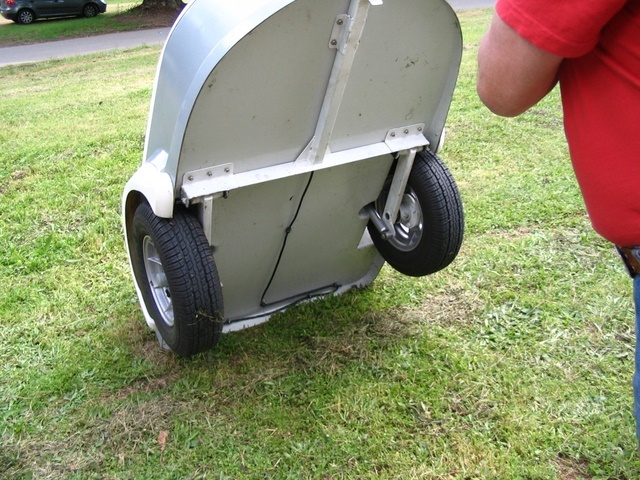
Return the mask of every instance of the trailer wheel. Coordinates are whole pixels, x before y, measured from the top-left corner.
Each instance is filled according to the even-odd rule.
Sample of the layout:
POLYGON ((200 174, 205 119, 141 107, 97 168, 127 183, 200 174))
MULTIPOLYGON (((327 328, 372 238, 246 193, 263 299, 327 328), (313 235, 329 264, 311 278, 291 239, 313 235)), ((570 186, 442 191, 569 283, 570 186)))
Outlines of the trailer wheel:
POLYGON ((223 302, 221 286, 212 253, 200 224, 185 208, 177 206, 172 219, 161 218, 156 216, 146 202, 139 205, 133 217, 130 251, 135 278, 149 313, 154 320, 160 336, 173 351, 182 356, 189 356, 209 349, 217 343, 221 335, 223 319, 223 302))
MULTIPOLYGON (((394 269, 406 275, 418 277, 434 273, 448 266, 457 255, 462 243, 464 228, 464 219, 461 198, 453 177, 442 161, 430 151, 426 150, 417 153, 395 225, 395 236, 387 240, 383 239, 373 223, 369 222, 368 229, 374 243, 380 254, 394 269)), ((376 210, 382 215, 391 183, 390 175, 375 205, 376 210)))

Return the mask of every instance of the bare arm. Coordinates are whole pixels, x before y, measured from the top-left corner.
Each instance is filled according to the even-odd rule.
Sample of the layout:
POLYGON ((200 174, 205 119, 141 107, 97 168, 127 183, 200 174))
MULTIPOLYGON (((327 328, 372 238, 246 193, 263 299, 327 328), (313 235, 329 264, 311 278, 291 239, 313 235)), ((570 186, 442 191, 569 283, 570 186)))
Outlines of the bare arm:
POLYGON ((498 115, 511 117, 522 113, 542 99, 556 85, 558 69, 563 59, 540 49, 522 37, 498 16, 494 14, 490 28, 480 44, 478 55, 478 70, 477 91, 480 98, 491 111, 498 115))

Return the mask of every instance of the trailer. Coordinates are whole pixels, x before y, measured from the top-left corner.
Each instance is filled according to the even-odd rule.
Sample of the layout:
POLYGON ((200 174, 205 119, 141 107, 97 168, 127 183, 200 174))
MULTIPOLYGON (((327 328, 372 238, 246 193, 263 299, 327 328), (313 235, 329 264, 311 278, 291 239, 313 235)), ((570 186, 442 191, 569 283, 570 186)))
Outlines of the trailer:
POLYGON ((385 261, 404 275, 425 276, 449 266, 460 250, 464 227, 462 203, 455 181, 438 155, 444 141, 445 123, 458 73, 462 48, 461 30, 454 11, 442 0, 195 0, 188 3, 170 32, 159 61, 151 103, 142 164, 125 185, 122 203, 125 241, 136 290, 146 322, 164 346, 185 357, 209 349, 217 343, 222 333, 256 325, 292 305, 366 286, 375 279, 385 261))

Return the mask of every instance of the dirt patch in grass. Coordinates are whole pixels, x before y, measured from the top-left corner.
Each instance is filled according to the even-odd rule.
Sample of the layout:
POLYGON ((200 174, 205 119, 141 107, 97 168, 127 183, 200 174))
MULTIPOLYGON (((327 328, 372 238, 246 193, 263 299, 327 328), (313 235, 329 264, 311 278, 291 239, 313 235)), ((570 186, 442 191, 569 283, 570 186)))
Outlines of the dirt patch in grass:
POLYGON ((121 24, 134 23, 142 23, 144 28, 159 28, 172 26, 180 12, 170 8, 162 9, 153 9, 145 8, 141 5, 121 14, 116 17, 121 24))
POLYGON ((574 460, 562 454, 557 458, 556 463, 558 478, 562 480, 587 480, 591 478, 585 471, 587 467, 585 460, 574 460))

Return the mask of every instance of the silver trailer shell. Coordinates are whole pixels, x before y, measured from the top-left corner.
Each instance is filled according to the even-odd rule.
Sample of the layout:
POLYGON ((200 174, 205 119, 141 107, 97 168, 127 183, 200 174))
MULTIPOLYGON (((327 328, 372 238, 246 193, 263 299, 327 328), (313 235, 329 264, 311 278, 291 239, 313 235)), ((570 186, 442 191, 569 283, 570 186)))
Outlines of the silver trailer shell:
MULTIPOLYGON (((383 262, 365 231, 369 217, 363 207, 376 200, 395 158, 407 159, 408 170, 397 174, 399 186, 405 182, 416 150, 426 147, 434 150, 442 143, 444 127, 458 72, 462 48, 461 30, 454 12, 444 0, 194 0, 187 5, 171 31, 160 57, 152 98, 142 167, 128 181, 123 194, 123 223, 127 239, 134 208, 145 199, 158 217, 171 218, 176 200, 197 210, 223 283, 225 331, 253 325, 296 302, 369 284, 377 275, 383 262)), ((157 329, 136 286, 144 315, 150 328, 157 329)))

